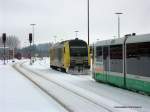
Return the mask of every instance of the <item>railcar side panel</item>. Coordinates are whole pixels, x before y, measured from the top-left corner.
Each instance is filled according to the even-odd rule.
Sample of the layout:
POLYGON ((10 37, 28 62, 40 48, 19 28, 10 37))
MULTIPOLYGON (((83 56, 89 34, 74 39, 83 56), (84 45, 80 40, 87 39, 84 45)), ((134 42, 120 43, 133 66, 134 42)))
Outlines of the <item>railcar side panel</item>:
POLYGON ((66 42, 64 44, 64 68, 67 70, 69 68, 70 64, 70 55, 69 44, 70 43, 66 42))
MULTIPOLYGON (((106 43, 101 42, 94 46, 94 59, 92 73, 93 73, 93 77, 95 80, 103 82, 108 83, 124 88, 136 91, 140 91, 146 93, 150 95, 150 49, 150 42, 147 34, 146 37, 144 35, 144 40, 142 40, 142 36, 138 36, 138 41, 137 43, 134 39, 132 44, 131 39, 132 37, 129 37, 129 43, 126 43, 126 63, 126 68, 125 75, 124 77, 123 66, 123 44, 119 44, 119 39, 117 40, 118 44, 115 44, 115 39, 112 44, 112 41, 106 41, 106 43), (147 37, 147 42, 146 40, 147 37)), ((136 37, 133 38, 136 39, 136 37)))

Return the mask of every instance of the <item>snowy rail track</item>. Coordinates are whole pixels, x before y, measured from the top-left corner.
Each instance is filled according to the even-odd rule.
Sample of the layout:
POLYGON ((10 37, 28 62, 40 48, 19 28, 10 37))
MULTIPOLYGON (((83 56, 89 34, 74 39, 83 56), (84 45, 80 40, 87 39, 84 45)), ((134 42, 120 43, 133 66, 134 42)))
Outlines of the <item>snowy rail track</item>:
MULTIPOLYGON (((100 101, 102 99, 98 97, 100 96, 91 97, 94 96, 92 93, 86 93, 86 91, 82 90, 78 90, 77 88, 73 87, 71 88, 66 85, 64 85, 60 82, 46 77, 41 74, 24 67, 23 68, 23 63, 21 64, 16 64, 13 66, 14 68, 28 79, 31 81, 44 92, 51 97, 65 109, 66 111, 71 112, 85 112, 83 111, 90 112, 136 112, 136 111, 132 109, 123 108, 115 108, 110 104, 114 104, 115 102, 108 101, 104 102, 100 101), (105 103, 109 102, 108 103, 108 104, 105 103)), ((118 104, 117 104, 115 105, 122 106, 118 104)))

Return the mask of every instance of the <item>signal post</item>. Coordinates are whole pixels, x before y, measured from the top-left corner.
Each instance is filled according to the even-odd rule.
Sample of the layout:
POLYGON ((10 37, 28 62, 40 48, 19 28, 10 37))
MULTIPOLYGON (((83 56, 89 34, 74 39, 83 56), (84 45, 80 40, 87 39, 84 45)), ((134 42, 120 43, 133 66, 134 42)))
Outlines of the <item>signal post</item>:
POLYGON ((30 49, 30 65, 32 65, 32 60, 31 49, 32 37, 32 33, 29 33, 29 37, 30 49))
POLYGON ((3 33, 2 36, 2 40, 4 47, 4 55, 3 53, 4 61, 4 66, 6 64, 5 61, 6 55, 5 51, 6 41, 6 33, 3 33))

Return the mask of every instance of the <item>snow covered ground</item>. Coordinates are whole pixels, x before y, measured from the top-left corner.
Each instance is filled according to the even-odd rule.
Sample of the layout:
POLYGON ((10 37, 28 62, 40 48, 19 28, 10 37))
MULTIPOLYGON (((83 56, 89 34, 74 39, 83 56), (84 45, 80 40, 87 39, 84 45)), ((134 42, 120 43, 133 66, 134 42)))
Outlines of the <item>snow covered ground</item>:
POLYGON ((44 77, 45 76, 55 80, 58 82, 68 83, 68 85, 73 85, 86 91, 88 91, 97 95, 105 99, 106 102, 106 99, 110 101, 110 100, 114 102, 119 105, 115 105, 116 107, 120 105, 124 106, 125 107, 134 108, 134 110, 141 112, 149 112, 150 108, 150 97, 148 96, 146 96, 136 93, 126 90, 125 90, 115 87, 100 83, 94 81, 91 77, 91 75, 72 75, 53 70, 49 68, 49 59, 47 58, 43 60, 39 60, 35 62, 33 66, 30 66, 27 62, 25 65, 26 67, 31 69, 39 73, 42 73, 44 77))
MULTIPOLYGON (((4 66, 2 61, 0 61, 0 112, 65 112, 64 108, 63 108, 51 98, 49 97, 38 88, 31 82, 15 70, 9 65, 12 65, 13 63, 11 61, 5 65, 4 66)), ((18 62, 17 59, 16 62, 18 62)))
MULTIPOLYGON (((64 73, 50 69, 49 64, 49 58, 45 58, 42 60, 37 60, 33 65, 29 65, 29 60, 27 60, 27 62, 23 64, 23 66, 31 70, 40 74, 45 77, 58 83, 62 85, 68 89, 85 96, 87 98, 91 99, 97 103, 98 104, 107 105, 116 109, 115 107, 120 107, 122 106, 121 110, 126 110, 124 111, 127 112, 133 112, 133 110, 137 112, 149 112, 150 108, 150 97, 146 96, 126 90, 125 90, 105 84, 100 83, 96 82, 92 79, 91 75, 72 75, 65 73, 64 73)), ((44 93, 37 87, 23 76, 12 68, 13 63, 11 62, 7 65, 3 65, 3 62, 0 61, 0 112, 61 112, 65 111, 63 107, 62 107, 51 98, 44 93)), ((60 88, 53 84, 47 81, 47 82, 39 78, 35 79, 40 82, 43 87, 45 86, 48 90, 63 101, 70 107, 74 108, 79 111, 85 110, 89 108, 83 106, 88 102, 83 100, 79 101, 82 105, 75 104, 78 102, 78 98, 74 94, 67 92, 62 89, 62 91, 58 90, 62 88, 60 88)), ((88 106, 91 110, 93 107, 93 111, 89 110, 85 111, 93 112, 94 108, 92 104, 88 106)), ((15 60, 15 64, 16 63, 20 62, 17 60, 15 60)), ((102 108, 99 112, 103 112, 102 108)), ((30 75, 33 77, 31 73, 30 75)), ((95 110, 96 112, 96 107, 95 110)))

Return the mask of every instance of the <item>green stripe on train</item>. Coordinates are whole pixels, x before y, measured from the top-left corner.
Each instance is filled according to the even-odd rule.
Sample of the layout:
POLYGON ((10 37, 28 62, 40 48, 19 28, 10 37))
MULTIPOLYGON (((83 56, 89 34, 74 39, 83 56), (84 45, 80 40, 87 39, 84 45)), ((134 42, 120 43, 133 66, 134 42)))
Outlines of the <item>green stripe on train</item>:
MULTIPOLYGON (((126 88, 132 90, 142 91, 149 94, 150 96, 150 82, 142 81, 143 80, 138 80, 134 79, 126 78, 126 88)), ((94 78, 95 80, 103 82, 112 84, 120 87, 124 88, 124 78, 119 76, 108 75, 107 73, 107 75, 102 73, 96 73, 94 78)))

